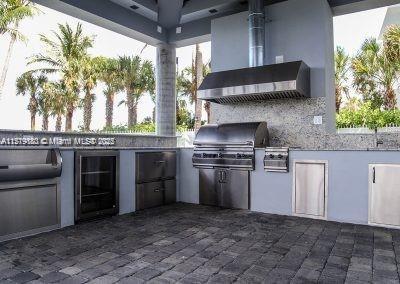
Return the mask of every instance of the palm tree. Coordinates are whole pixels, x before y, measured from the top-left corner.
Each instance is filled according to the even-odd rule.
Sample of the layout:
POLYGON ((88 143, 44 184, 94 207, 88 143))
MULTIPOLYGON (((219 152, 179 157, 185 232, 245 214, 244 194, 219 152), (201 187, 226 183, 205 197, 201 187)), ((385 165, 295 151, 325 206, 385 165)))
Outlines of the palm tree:
POLYGON ((18 39, 25 40, 25 37, 18 31, 19 23, 24 19, 32 17, 36 14, 37 10, 33 3, 27 0, 0 0, 0 36, 7 34, 11 35, 10 36, 10 40, 5 60, 1 74, 0 79, 0 97, 1 97, 3 90, 12 54, 12 50, 15 43, 18 39))
MULTIPOLYGON (((198 87, 201 83, 202 79, 209 71, 208 67, 202 63, 201 57, 201 53, 199 54, 196 52, 197 55, 195 59, 192 60, 192 66, 184 68, 181 73, 177 79, 177 90, 189 98, 190 103, 195 105, 195 129, 196 131, 201 127, 201 122, 202 102, 197 99, 197 91, 198 87), (202 67, 200 68, 196 67, 196 61, 199 65, 201 61, 202 67), (200 71, 202 72, 202 76, 197 76, 200 71)), ((196 47, 196 50, 199 51, 198 47, 196 47)))
POLYGON ((355 83, 362 84, 366 82, 375 86, 383 98, 383 105, 386 110, 390 110, 396 108, 396 98, 394 88, 397 78, 398 66, 394 64, 389 60, 384 48, 381 48, 376 39, 373 38, 365 40, 360 51, 352 61, 353 76, 355 79, 355 83))
POLYGON ((103 92, 106 98, 106 104, 105 108, 106 118, 106 128, 112 128, 113 124, 113 115, 115 95, 122 90, 122 79, 119 72, 119 67, 117 59, 109 58, 100 58, 99 61, 99 78, 106 86, 103 92))
MULTIPOLYGON (((208 124, 211 123, 211 103, 208 101, 207 100, 204 104, 204 108, 207 114, 207 122, 208 124)), ((207 76, 210 72, 211 74, 211 65, 209 61, 208 63, 203 66, 203 78, 207 76)))
POLYGON ((349 81, 348 75, 350 68, 350 58, 345 52, 344 48, 338 46, 335 53, 334 57, 335 65, 335 96, 336 112, 339 113, 340 107, 342 103, 343 95, 344 94, 348 96, 349 90, 348 83, 348 79, 349 81))
POLYGON ((84 112, 83 114, 84 118, 84 131, 90 131, 90 127, 92 118, 92 111, 93 103, 95 99, 95 94, 93 94, 93 89, 96 87, 99 75, 100 75, 100 61, 101 59, 96 57, 94 58, 87 56, 82 62, 81 69, 82 67, 82 84, 84 92, 83 104, 84 112))
POLYGON ((65 88, 66 106, 66 110, 65 131, 72 131, 72 121, 74 112, 78 105, 79 101, 80 79, 82 68, 82 62, 86 59, 88 49, 93 45, 93 38, 83 34, 82 24, 78 24, 74 30, 67 24, 63 25, 59 23, 58 28, 58 32, 53 31, 53 35, 54 39, 46 37, 45 35, 40 35, 40 39, 46 46, 47 50, 46 54, 39 54, 34 56, 31 60, 30 64, 35 63, 44 64, 47 66, 39 69, 45 72, 60 74, 65 88))
POLYGON ((126 93, 126 99, 121 101, 118 105, 126 104, 128 108, 128 127, 131 127, 137 123, 137 107, 139 100, 145 92, 154 93, 155 89, 155 83, 154 70, 153 66, 151 62, 147 60, 143 60, 138 56, 128 57, 130 56, 119 57, 119 71, 122 77, 122 84, 124 89, 126 93))
POLYGON ((62 117, 65 115, 66 111, 66 98, 65 89, 66 89, 62 82, 50 82, 46 83, 44 88, 49 98, 51 98, 51 105, 49 110, 51 116, 56 117, 55 131, 60 132, 61 132, 62 124, 62 117))
POLYGON ((48 131, 49 125, 49 117, 50 117, 53 105, 54 94, 52 89, 51 87, 51 83, 48 82, 43 85, 43 88, 38 97, 38 110, 40 114, 42 117, 42 130, 44 131, 48 131))
POLYGON ((36 127, 36 117, 38 110, 38 97, 43 88, 43 85, 47 82, 47 78, 45 75, 41 74, 38 75, 33 72, 27 72, 18 77, 16 83, 17 95, 29 95, 30 97, 28 108, 30 112, 31 119, 31 130, 34 131, 36 127))
POLYGON ((400 25, 393 25, 388 27, 384 34, 384 45, 385 51, 389 60, 395 64, 400 64, 400 25))

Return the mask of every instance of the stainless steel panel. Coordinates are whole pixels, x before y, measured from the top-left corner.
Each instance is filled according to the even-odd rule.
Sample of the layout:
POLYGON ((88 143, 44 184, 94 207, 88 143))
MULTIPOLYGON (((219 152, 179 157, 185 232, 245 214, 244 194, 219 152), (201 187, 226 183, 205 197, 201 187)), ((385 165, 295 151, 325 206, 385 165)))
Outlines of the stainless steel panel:
POLYGON ((136 185, 136 210, 140 210, 148 208, 155 207, 176 202, 176 182, 173 178, 173 180, 169 180, 154 182, 144 183, 136 185))
POLYGON ((374 223, 395 226, 400 226, 400 165, 391 165, 373 165, 370 181, 371 190, 370 193, 370 221, 374 223))
POLYGON ((243 123, 212 124, 202 126, 196 135, 194 145, 203 147, 208 146, 213 146, 223 148, 223 147, 242 148, 256 147, 263 148, 269 145, 269 138, 267 124, 266 122, 249 122, 243 123))
POLYGON ((58 149, 51 149, 49 150, 0 150, 0 181, 15 181, 39 179, 47 179, 61 176, 62 164, 62 160, 60 152, 58 149))
POLYGON ((218 201, 217 189, 219 185, 218 180, 218 170, 210 169, 200 169, 199 172, 199 203, 203 205, 207 205, 218 206, 219 202, 218 201))
POLYGON ((288 172, 289 170, 289 149, 286 147, 269 147, 265 149, 264 166, 265 171, 270 172, 288 172))
POLYGON ((163 183, 164 193, 164 204, 169 204, 176 203, 176 180, 174 179, 172 180, 168 180, 161 182, 163 183))
POLYGON ((321 163, 295 162, 295 197, 295 205, 294 212, 297 214, 310 215, 320 217, 326 216, 325 215, 325 164, 321 163))
POLYGON ((42 185, 27 187, 3 189, 0 190, 0 234, 1 236, 14 234, 45 227, 53 226, 59 224, 59 214, 57 190, 56 184, 51 184, 47 185, 42 185))
POLYGON ((161 179, 165 179, 172 178, 176 176, 176 152, 169 151, 171 152, 158 152, 136 153, 136 183, 140 183, 154 181, 161 179))
POLYGON ((218 185, 219 206, 228 208, 243 209, 249 209, 249 171, 239 171, 235 170, 219 169, 218 172, 218 185))
POLYGON ((211 73, 205 77, 198 90, 198 98, 222 104, 227 103, 282 98, 298 98, 310 96, 310 68, 302 61, 288 62, 280 64, 267 65, 255 67, 232 70, 211 73))
POLYGON ((249 171, 240 171, 218 168, 220 169, 200 169, 199 174, 199 198, 200 204, 204 205, 219 206, 228 208, 245 209, 249 209, 249 171))

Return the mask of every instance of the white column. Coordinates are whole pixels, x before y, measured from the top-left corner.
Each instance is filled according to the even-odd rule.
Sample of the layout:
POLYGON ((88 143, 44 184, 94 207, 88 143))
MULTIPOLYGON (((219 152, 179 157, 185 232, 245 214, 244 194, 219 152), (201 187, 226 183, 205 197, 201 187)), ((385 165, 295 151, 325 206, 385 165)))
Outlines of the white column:
POLYGON ((163 43, 157 46, 156 71, 156 131, 157 135, 161 135, 172 136, 176 135, 176 50, 175 46, 163 43))

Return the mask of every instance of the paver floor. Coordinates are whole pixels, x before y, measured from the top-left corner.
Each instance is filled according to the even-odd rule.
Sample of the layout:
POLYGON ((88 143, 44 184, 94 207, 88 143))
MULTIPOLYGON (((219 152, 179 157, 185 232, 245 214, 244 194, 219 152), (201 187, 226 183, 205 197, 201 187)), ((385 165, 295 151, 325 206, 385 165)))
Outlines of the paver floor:
POLYGON ((0 244, 0 283, 85 283, 141 283, 145 282, 156 283, 292 283, 365 283, 369 282, 384 283, 399 283, 400 253, 400 231, 387 229, 249 212, 194 205, 177 204, 131 214, 94 221, 52 232, 0 244))

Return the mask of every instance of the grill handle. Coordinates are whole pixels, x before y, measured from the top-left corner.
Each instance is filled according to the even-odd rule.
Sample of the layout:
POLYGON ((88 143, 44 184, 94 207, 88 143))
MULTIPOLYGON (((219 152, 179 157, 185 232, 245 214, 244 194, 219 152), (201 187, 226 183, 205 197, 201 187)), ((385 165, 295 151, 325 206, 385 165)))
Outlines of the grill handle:
POLYGON ((196 142, 196 140, 193 144, 193 145, 200 146, 227 146, 231 145, 236 146, 254 146, 253 141, 239 142, 203 142, 196 142))

